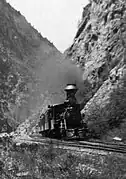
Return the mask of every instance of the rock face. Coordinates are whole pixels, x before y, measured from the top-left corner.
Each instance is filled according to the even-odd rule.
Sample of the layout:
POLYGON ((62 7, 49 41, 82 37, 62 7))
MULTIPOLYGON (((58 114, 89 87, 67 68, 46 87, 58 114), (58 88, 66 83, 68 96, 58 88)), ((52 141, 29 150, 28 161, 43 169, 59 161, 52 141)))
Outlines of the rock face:
POLYGON ((65 55, 69 58, 76 64, 80 67, 83 72, 83 78, 84 84, 88 82, 90 85, 90 89, 87 93, 87 103, 81 113, 89 114, 92 110, 94 108, 98 105, 103 108, 110 103, 110 96, 116 89, 120 89, 125 88, 126 71, 125 61, 126 63, 126 5, 125 0, 90 0, 90 3, 83 9, 82 19, 80 23, 73 43, 70 48, 66 50, 65 55))
MULTIPOLYGON (((48 103, 48 102, 52 103, 61 102, 64 98, 64 94, 62 89, 71 78, 72 80, 71 73, 74 68, 68 61, 63 61, 62 55, 51 42, 41 36, 41 34, 31 26, 21 14, 10 6, 5 0, 0 0, 0 125, 0 131, 2 130, 6 130, 7 124, 7 120, 10 125, 18 124, 24 121, 36 111, 42 108, 42 104, 48 103), (2 126, 6 127, 3 129, 1 127, 2 126)), ((74 77, 76 78, 76 73, 74 69, 74 77)))

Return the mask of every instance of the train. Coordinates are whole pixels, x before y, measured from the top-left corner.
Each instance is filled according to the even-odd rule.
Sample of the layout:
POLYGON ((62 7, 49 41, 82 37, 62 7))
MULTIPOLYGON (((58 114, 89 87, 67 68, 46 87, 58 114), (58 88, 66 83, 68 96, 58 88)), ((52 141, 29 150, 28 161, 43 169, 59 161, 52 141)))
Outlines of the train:
POLYGON ((39 133, 44 137, 59 139, 70 140, 74 140, 74 139, 78 140, 86 138, 87 131, 87 127, 86 123, 84 123, 82 119, 81 114, 80 103, 79 105, 75 96, 78 89, 76 85, 77 84, 67 84, 67 85, 64 90, 65 90, 66 94, 66 99, 64 102, 64 103, 59 104, 49 105, 47 110, 46 111, 46 112, 41 114, 39 120, 39 133))

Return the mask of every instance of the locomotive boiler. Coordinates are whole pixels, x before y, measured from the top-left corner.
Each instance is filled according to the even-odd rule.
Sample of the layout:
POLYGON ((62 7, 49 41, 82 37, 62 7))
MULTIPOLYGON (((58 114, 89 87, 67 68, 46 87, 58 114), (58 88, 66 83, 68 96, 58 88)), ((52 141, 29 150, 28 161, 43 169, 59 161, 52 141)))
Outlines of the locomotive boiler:
POLYGON ((81 116, 80 109, 80 104, 78 104, 76 99, 75 95, 78 89, 77 88, 75 84, 68 84, 65 89, 66 95, 66 99, 64 103, 60 104, 56 104, 51 106, 49 104, 48 108, 45 113, 44 113, 40 115, 39 125, 40 129, 39 133, 40 133, 45 137, 60 139, 79 139, 84 138, 86 130, 86 127, 83 123, 81 116))

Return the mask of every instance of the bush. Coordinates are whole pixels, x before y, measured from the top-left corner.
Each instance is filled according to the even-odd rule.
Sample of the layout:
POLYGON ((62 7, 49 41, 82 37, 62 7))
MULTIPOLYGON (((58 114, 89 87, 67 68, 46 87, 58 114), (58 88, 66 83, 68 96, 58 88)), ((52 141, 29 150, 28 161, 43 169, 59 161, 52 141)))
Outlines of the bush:
POLYGON ((51 144, 47 147, 43 146, 39 146, 38 150, 34 152, 29 150, 27 146, 27 148, 24 152, 18 151, 11 151, 8 147, 8 151, 1 151, 0 156, 0 165, 1 169, 0 178, 5 179, 18 179, 20 174, 20 178, 24 178, 23 174, 24 175, 26 175, 25 178, 34 179, 50 179, 54 178, 59 179, 75 179, 73 178, 80 179, 110 179, 121 178, 125 175, 125 171, 126 161, 125 157, 119 157, 118 155, 112 156, 114 155, 105 155, 95 154, 91 153, 91 154, 87 153, 65 150, 61 149, 57 149, 53 147, 53 144, 51 144))

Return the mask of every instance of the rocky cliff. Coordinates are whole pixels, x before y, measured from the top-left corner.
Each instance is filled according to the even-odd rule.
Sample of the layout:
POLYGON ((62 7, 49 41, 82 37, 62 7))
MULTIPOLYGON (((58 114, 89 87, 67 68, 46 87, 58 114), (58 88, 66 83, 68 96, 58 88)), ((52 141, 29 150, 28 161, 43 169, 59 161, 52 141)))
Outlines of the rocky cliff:
POLYGON ((75 64, 83 71, 83 77, 84 85, 89 86, 89 90, 85 93, 86 97, 86 101, 83 102, 84 108, 81 113, 85 115, 84 119, 89 123, 93 123, 97 121, 98 126, 101 121, 107 125, 109 124, 104 121, 117 121, 112 123, 112 126, 120 120, 126 123, 126 115, 125 111, 126 99, 126 68, 125 64, 126 60, 126 4, 125 0, 90 0, 90 3, 84 8, 81 21, 78 28, 74 41, 70 48, 66 50, 65 55, 75 64), (118 111, 122 109, 121 113, 116 115, 115 111, 118 111), (120 107, 121 101, 123 95, 123 106, 120 107), (111 114, 113 110, 114 115, 110 117, 110 112, 111 114), (116 94, 120 92, 120 98, 118 94, 116 94), (111 102, 115 99, 115 103, 111 102), (108 111, 108 115, 107 113, 102 111, 108 111), (111 107, 113 103, 113 109, 111 107), (98 110, 100 112, 98 115, 98 110), (112 95, 115 94, 115 96, 112 95))
POLYGON ((0 123, 2 127, 6 121, 12 124, 18 124, 26 120, 30 116, 31 116, 37 111, 42 109, 42 105, 46 104, 51 103, 61 102, 64 98, 64 93, 62 89, 72 78, 76 80, 77 76, 74 67, 68 61, 64 61, 61 53, 57 50, 55 46, 45 38, 35 29, 27 21, 20 13, 13 8, 4 0, 0 0, 0 123))

